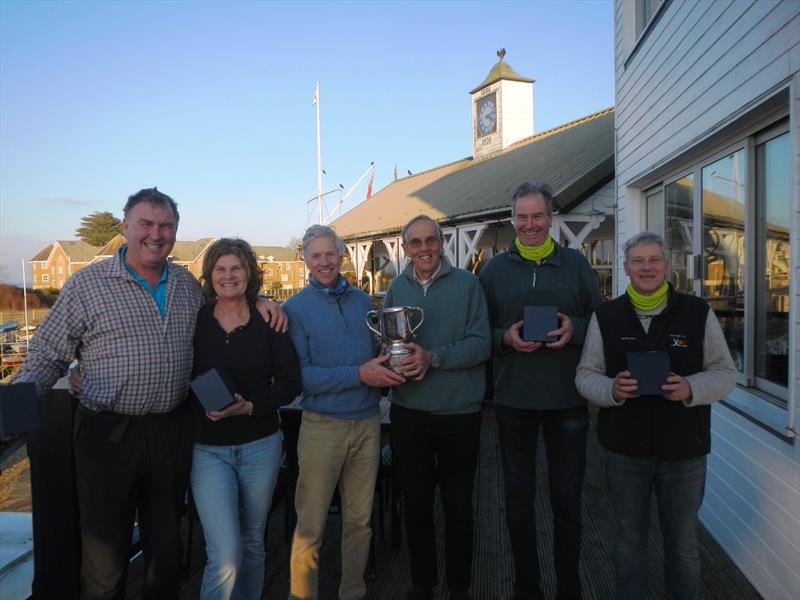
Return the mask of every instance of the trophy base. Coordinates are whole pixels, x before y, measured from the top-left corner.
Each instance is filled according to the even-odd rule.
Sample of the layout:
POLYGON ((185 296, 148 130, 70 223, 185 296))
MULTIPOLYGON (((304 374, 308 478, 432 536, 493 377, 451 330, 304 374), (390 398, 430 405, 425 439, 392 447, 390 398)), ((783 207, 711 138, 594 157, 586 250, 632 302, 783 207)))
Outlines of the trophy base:
POLYGON ((390 360, 383 364, 385 364, 392 370, 399 375, 404 376, 403 370, 399 367, 399 363, 413 353, 401 345, 398 346, 392 345, 383 353, 391 355, 390 360))

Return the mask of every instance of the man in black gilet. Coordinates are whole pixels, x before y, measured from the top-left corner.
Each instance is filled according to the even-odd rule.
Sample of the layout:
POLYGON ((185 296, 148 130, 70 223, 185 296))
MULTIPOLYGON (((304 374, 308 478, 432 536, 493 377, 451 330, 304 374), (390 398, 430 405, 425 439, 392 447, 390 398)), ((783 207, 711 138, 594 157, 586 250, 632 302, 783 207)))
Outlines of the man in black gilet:
POLYGON ((601 407, 598 418, 598 438, 605 449, 606 475, 617 525, 614 555, 617 599, 638 599, 646 597, 646 564, 651 492, 655 490, 664 545, 667 598, 694 599, 699 579, 700 566, 696 530, 698 512, 703 499, 707 455, 710 449, 710 404, 724 397, 735 386, 736 370, 716 316, 703 299, 676 292, 665 280, 671 269, 663 238, 647 231, 632 237, 625 245, 625 272, 631 281, 625 294, 597 308, 589 325, 576 378, 577 388, 584 397, 601 407), (628 364, 632 354, 656 351, 669 360, 669 375, 660 387, 662 394, 639 395, 640 381, 634 379, 628 364))

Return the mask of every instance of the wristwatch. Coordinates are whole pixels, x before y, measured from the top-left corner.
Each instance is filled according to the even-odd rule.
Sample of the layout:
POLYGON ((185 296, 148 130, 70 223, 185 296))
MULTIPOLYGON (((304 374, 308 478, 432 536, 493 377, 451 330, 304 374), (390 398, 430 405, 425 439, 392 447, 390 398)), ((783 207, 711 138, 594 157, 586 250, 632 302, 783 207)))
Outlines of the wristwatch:
POLYGON ((433 368, 439 368, 441 365, 441 359, 439 356, 437 352, 433 351, 431 353, 431 361, 430 366, 433 368))

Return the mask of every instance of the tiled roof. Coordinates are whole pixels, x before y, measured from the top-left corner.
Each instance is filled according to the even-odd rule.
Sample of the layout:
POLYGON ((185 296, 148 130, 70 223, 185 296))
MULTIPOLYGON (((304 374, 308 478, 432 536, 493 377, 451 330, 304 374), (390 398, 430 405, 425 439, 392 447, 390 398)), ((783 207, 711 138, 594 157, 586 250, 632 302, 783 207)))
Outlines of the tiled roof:
MULTIPOLYGON (((176 241, 170 255, 175 260, 181 262, 194 262, 205 249, 213 242, 215 238, 202 238, 195 241, 176 241)), ((99 256, 111 256, 123 245, 127 243, 126 239, 122 234, 118 234, 96 253, 99 256)))
POLYGON ((30 259, 31 262, 38 261, 46 261, 52 251, 54 244, 49 244, 43 249, 37 253, 34 257, 30 259))
POLYGON ((259 260, 267 260, 267 257, 272 256, 274 261, 290 261, 301 260, 294 249, 290 249, 285 247, 267 246, 252 246, 254 253, 259 260))
POLYGON ((170 255, 177 261, 186 262, 194 262, 200 255, 214 240, 214 238, 202 238, 195 241, 176 241, 170 255))
POLYGON ((75 263, 88 262, 95 256, 100 248, 89 244, 81 240, 58 240, 57 243, 61 246, 71 262, 75 263))
POLYGON ((614 175, 614 110, 609 108, 519 141, 490 158, 478 161, 468 158, 395 181, 336 220, 331 224, 344 239, 399 231, 405 222, 422 213, 441 221, 481 214, 501 213, 507 210, 515 188, 524 181, 539 180, 549 183, 553 189, 557 206, 567 210, 578 200, 614 175))
POLYGON ((113 238, 104 246, 97 252, 97 256, 111 256, 116 253, 120 246, 124 245, 126 241, 125 237, 120 233, 113 238))

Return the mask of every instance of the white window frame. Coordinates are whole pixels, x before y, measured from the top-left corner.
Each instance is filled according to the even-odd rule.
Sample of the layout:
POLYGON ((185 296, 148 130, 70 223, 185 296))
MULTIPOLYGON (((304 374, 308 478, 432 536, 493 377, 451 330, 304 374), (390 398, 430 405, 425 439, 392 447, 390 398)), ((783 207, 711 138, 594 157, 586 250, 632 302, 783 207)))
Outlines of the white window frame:
POLYGON ((644 21, 644 3, 653 0, 625 0, 623 4, 623 41, 626 52, 624 63, 624 68, 626 68, 646 39, 657 22, 666 10, 672 0, 661 0, 648 19, 644 21))

